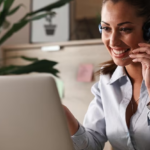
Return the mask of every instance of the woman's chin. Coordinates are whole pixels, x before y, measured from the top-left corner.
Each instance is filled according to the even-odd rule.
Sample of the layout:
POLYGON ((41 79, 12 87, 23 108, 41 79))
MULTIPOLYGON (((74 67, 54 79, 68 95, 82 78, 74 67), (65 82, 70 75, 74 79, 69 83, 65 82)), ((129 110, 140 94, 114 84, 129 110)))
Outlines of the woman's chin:
POLYGON ((118 66, 126 66, 130 64, 131 63, 133 62, 130 60, 128 60, 116 59, 117 58, 113 59, 114 63, 118 66))

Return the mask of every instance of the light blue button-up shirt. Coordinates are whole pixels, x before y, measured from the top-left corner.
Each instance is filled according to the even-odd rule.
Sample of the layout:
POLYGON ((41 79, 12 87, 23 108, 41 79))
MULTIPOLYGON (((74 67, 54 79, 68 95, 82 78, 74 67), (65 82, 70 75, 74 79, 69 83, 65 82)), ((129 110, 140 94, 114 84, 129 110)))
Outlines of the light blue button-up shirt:
POLYGON ((145 84, 144 79, 141 86, 139 105, 136 112, 131 118, 130 123, 130 128, 128 129, 126 122, 126 110, 128 105, 131 100, 132 96, 132 86, 131 82, 124 69, 124 67, 118 66, 114 72, 111 77, 108 75, 101 75, 99 81, 93 86, 91 90, 94 95, 94 100, 90 104, 87 112, 84 119, 83 125, 82 127, 81 123, 79 129, 76 134, 71 137, 73 141, 76 150, 103 150, 105 142, 108 140, 111 144, 115 150, 150 150, 150 125, 148 125, 148 120, 150 120, 150 109, 147 105, 150 101, 150 99, 145 84))

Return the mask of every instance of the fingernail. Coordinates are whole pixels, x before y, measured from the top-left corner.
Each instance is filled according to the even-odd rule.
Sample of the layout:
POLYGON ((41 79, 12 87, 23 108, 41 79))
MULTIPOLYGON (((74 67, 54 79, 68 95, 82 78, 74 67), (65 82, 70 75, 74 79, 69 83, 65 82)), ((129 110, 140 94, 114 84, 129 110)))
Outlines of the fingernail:
POLYGON ((133 57, 135 55, 130 54, 129 57, 133 57))
POLYGON ((136 59, 131 60, 134 62, 135 62, 138 60, 136 59))
POLYGON ((132 54, 136 53, 135 49, 134 51, 133 49, 132 54))

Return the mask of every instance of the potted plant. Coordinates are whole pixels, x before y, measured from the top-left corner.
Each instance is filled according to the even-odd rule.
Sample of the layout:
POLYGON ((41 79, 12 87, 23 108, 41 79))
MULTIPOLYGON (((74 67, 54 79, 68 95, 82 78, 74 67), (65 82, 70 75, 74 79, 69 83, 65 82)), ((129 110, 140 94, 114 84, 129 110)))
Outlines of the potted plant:
POLYGON ((52 15, 54 14, 48 14, 46 17, 46 21, 50 24, 46 25, 45 26, 45 30, 47 35, 54 35, 55 31, 56 25, 53 25, 52 23, 52 19, 55 15, 56 14, 52 15))
MULTIPOLYGON (((50 16, 54 16, 55 12, 52 11, 53 9, 58 8, 62 6, 71 1, 72 0, 60 0, 54 3, 48 5, 35 11, 25 14, 16 24, 15 22, 12 26, 11 24, 7 19, 7 17, 12 15, 16 13, 22 6, 22 4, 19 5, 12 9, 11 7, 13 4, 15 0, 0 0, 0 34, 2 30, 7 30, 7 31, 0 39, 0 45, 2 44, 10 37, 15 33, 17 32, 30 22, 36 20, 43 18, 50 15, 50 16)), ((20 58, 31 62, 31 64, 24 66, 17 66, 13 65, 7 66, 2 66, 0 69, 0 75, 16 74, 20 74, 34 72, 41 72, 50 73, 54 75, 55 76, 57 76, 58 70, 53 68, 57 63, 57 62, 46 60, 39 60, 36 58, 29 58, 24 56, 20 56, 20 58)), ((13 57, 14 60, 17 57, 13 57)))

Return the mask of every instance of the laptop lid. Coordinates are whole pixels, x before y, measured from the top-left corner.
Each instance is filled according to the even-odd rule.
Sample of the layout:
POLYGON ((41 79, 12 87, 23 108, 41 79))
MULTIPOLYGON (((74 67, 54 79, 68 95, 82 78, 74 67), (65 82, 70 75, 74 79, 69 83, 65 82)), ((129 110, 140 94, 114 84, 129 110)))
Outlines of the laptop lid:
POLYGON ((6 76, 0 76, 0 150, 74 150, 73 145, 69 133, 67 126, 66 120, 61 104, 54 79, 51 75, 41 74, 36 75, 28 75, 6 76))

